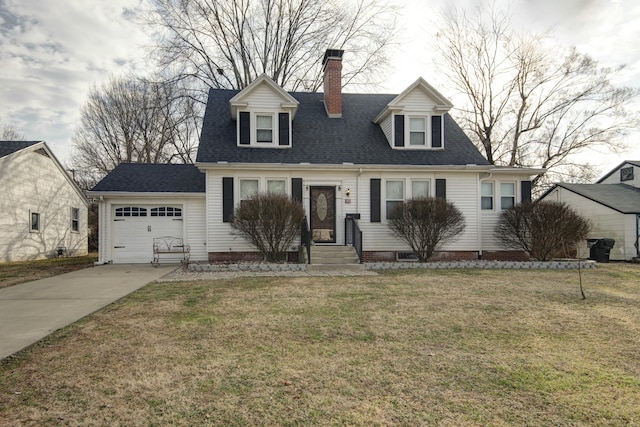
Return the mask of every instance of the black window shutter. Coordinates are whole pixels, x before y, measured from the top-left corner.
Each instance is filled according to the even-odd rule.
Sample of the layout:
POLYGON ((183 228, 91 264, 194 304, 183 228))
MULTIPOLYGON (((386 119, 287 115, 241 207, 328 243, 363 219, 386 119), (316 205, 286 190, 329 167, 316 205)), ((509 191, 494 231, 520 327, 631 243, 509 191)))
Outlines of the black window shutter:
POLYGON ((370 181, 370 208, 371 222, 381 222, 381 179, 372 178, 370 181))
POLYGON ((233 213, 234 207, 234 179, 231 177, 223 177, 223 222, 231 222, 231 218, 233 213))
POLYGON ((289 136, 289 113, 279 113, 279 146, 286 146, 290 145, 289 136))
POLYGON ((432 148, 438 148, 442 147, 442 120, 443 116, 432 116, 432 148))
POLYGON ((394 128, 395 126, 394 135, 394 146, 399 147, 404 147, 404 115, 394 115, 394 128))
POLYGON ((446 179, 437 179, 435 180, 436 186, 436 198, 441 198, 446 199, 446 179))
POLYGON ((292 199, 297 201, 302 202, 303 198, 302 191, 302 178, 292 178, 291 185, 291 189, 292 199))
POLYGON ((239 118, 240 122, 240 138, 239 140, 241 145, 249 145, 251 140, 250 135, 251 130, 250 127, 250 112, 240 112, 239 118))
POLYGON ((522 181, 521 184, 521 202, 523 203, 532 201, 531 200, 531 189, 532 191, 531 181, 522 181))

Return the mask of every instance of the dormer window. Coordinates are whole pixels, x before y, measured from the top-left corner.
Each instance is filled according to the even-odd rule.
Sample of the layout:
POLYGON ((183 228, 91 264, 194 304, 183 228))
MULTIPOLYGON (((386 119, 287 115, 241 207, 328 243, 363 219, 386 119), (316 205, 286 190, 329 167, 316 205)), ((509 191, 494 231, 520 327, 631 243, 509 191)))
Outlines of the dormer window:
POLYGON ((426 118, 422 117, 417 118, 415 117, 409 117, 409 142, 411 146, 425 146, 427 138, 426 137, 426 118))
POLYGON ((282 148, 287 148, 291 146, 291 135, 290 114, 286 112, 271 113, 265 112, 255 112, 241 111, 238 115, 239 119, 237 128, 238 132, 238 146, 244 146, 282 148))
POLYGON ((257 143, 273 143, 273 115, 256 115, 256 139, 257 143))
POLYGON ((406 148, 413 149, 418 148, 435 149, 439 149, 443 147, 443 115, 414 114, 408 115, 400 114, 396 114, 393 121, 394 129, 393 133, 394 137, 393 146, 396 148, 406 148))

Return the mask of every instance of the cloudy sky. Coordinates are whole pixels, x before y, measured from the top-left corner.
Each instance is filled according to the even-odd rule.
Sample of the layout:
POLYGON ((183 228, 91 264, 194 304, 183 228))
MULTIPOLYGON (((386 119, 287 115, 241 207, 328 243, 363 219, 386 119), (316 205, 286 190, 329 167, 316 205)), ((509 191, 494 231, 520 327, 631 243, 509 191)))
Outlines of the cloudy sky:
MULTIPOLYGON (((111 75, 144 70, 149 41, 143 30, 136 22, 136 13, 145 0, 0 0, 0 120, 11 124, 31 140, 46 140, 60 161, 67 162, 71 152, 71 137, 79 119, 79 112, 91 87, 100 84, 111 75)), ((606 66, 627 65, 618 83, 640 87, 640 49, 636 46, 640 37, 640 3, 636 0, 515 0, 510 2, 514 16, 513 25, 518 29, 544 31, 552 28, 559 40, 589 54, 606 66)), ((394 52, 392 77, 379 91, 398 93, 421 76, 435 85, 439 83, 428 46, 430 12, 445 7, 452 0, 399 0, 405 6, 400 24, 404 29, 402 46, 394 52)), ((631 149, 621 155, 589 158, 603 173, 624 159, 640 160, 640 134, 634 134, 627 141, 631 149)), ((455 0, 457 6, 471 9, 477 0, 455 0)), ((640 111, 640 100, 636 105, 640 111)))

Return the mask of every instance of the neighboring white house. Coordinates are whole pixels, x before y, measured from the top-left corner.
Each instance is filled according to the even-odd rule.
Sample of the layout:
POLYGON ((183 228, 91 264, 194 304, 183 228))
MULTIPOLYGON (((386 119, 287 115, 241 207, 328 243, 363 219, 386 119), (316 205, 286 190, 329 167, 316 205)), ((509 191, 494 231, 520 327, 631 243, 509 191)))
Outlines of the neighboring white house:
POLYGON ((91 191, 90 195, 100 199, 100 262, 149 262, 151 258, 150 238, 168 234, 181 235, 191 247, 191 259, 217 261, 256 259, 256 249, 232 231, 229 221, 233 211, 240 201, 259 192, 283 192, 303 203, 315 245, 345 245, 345 216, 355 216, 363 233, 363 261, 393 260, 410 248, 393 235, 387 224, 387 214, 399 202, 420 196, 443 197, 454 203, 466 217, 466 229, 458 239, 441 248, 440 257, 473 259, 482 258, 524 258, 524 253, 502 248, 494 237, 494 227, 501 210, 531 197, 530 178, 543 170, 499 167, 489 164, 448 113, 453 105, 421 77, 399 95, 377 94, 341 94, 342 50, 328 50, 324 58, 325 74, 324 93, 287 92, 263 74, 242 91, 210 89, 195 166, 171 165, 148 166, 131 164, 118 167, 91 191), (152 211, 161 207, 178 209, 181 216, 158 228, 150 223, 152 211), (200 173, 204 184, 182 185, 183 175, 196 178, 200 173), (163 183, 159 182, 160 167, 167 176, 163 183))
POLYGON ((592 229, 589 237, 594 239, 605 238, 611 238, 615 240, 615 244, 610 253, 610 260, 625 260, 629 261, 639 257, 638 249, 640 232, 640 161, 624 161, 594 184, 556 184, 540 198, 544 200, 552 200, 566 203, 584 217, 591 221, 592 229))
POLYGON ((88 202, 82 192, 72 180, 44 142, 0 141, 0 262, 31 260, 47 258, 58 256, 58 247, 63 251, 62 255, 68 256, 85 255, 88 251, 88 230, 87 219, 88 202))

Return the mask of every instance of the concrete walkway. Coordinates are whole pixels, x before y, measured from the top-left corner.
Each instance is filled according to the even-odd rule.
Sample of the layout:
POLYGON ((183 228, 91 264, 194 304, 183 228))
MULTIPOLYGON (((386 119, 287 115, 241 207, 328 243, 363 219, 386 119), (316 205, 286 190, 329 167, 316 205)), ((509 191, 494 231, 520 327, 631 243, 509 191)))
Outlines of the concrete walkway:
POLYGON ((53 332, 82 318, 175 270, 177 265, 154 267, 150 265, 102 265, 48 278, 0 289, 0 360, 40 340, 53 332))

